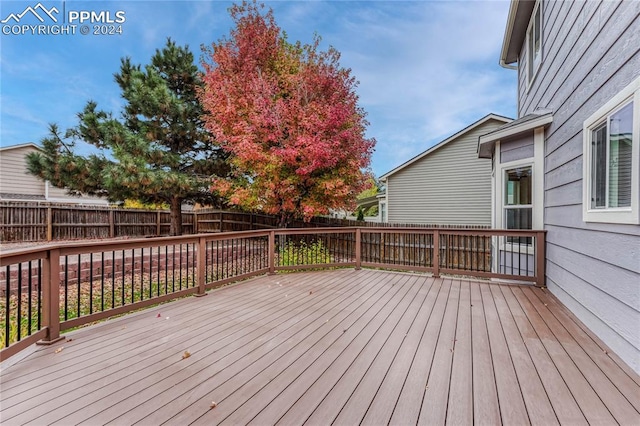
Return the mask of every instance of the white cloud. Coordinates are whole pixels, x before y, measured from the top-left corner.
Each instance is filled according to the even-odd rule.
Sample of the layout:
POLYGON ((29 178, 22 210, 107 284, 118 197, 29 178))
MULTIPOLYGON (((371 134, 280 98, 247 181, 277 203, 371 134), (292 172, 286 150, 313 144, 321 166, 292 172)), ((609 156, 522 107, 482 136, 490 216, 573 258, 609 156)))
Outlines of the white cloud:
MULTIPOLYGON (((379 140, 374 158, 374 168, 378 175, 384 173, 490 112, 513 114, 515 99, 515 73, 499 68, 497 61, 509 2, 460 2, 374 2, 358 7, 348 7, 336 2, 323 9, 325 15, 314 19, 319 28, 310 27, 309 22, 305 20, 306 32, 318 30, 327 44, 332 44, 342 53, 342 66, 350 67, 360 83, 358 90, 362 106, 369 112, 370 134, 379 140)), ((297 2, 291 14, 295 16, 305 16, 301 11, 302 6, 297 2)), ((309 16, 318 15, 317 4, 311 3, 309 16)))
MULTIPOLYGON (((502 69, 497 64, 509 3, 505 1, 381 1, 363 2, 341 1, 276 1, 267 3, 274 8, 276 20, 293 41, 310 42, 315 31, 323 37, 323 48, 333 44, 342 54, 341 65, 351 68, 359 82, 358 95, 371 123, 369 135, 377 138, 378 144, 373 160, 374 171, 379 175, 391 169, 490 112, 511 115, 515 113, 515 72, 502 69)), ((198 59, 200 44, 208 45, 229 33, 231 21, 226 10, 231 2, 179 1, 120 1, 103 7, 126 10, 125 34, 120 37, 76 37, 4 39, 0 59, 2 78, 2 140, 20 144, 24 139, 15 136, 22 128, 26 139, 38 139, 46 134, 46 128, 33 121, 40 116, 42 122, 59 122, 61 126, 74 124, 76 114, 88 99, 97 99, 100 107, 117 112, 122 103, 112 74, 118 70, 120 57, 131 56, 134 63, 145 63, 170 35, 178 44, 188 44, 198 59), (13 108, 13 100, 19 101, 20 108, 13 108)))

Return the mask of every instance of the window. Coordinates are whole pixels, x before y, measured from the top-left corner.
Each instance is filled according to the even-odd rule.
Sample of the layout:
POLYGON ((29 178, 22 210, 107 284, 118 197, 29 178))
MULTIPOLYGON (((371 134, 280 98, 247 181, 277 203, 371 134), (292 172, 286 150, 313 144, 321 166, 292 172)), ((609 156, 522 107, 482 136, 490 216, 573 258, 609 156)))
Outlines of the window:
POLYGON ((586 121, 584 127, 584 146, 583 217, 584 221, 638 224, 639 220, 638 191, 639 124, 640 94, 640 78, 639 78, 586 121))
MULTIPOLYGON (((532 195, 532 166, 510 169, 505 171, 504 217, 505 229, 532 229, 533 214, 532 195)), ((530 237, 511 237, 507 240, 512 243, 531 244, 530 237)))
POLYGON ((532 16, 527 32, 526 40, 527 52, 527 74, 528 78, 527 80, 529 84, 533 81, 541 62, 542 50, 542 42, 541 33, 542 27, 541 18, 541 6, 540 2, 537 2, 534 8, 532 16))

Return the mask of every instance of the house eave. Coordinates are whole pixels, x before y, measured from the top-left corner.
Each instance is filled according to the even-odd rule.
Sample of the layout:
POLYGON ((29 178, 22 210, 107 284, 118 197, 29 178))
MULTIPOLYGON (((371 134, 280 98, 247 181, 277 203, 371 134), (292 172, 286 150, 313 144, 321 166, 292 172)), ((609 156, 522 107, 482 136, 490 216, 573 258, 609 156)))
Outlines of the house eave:
POLYGON ((500 65, 507 68, 514 68, 510 66, 518 61, 520 52, 526 36, 526 32, 535 4, 535 0, 512 0, 510 6, 504 34, 503 43, 500 58, 500 65))
POLYGON ((0 147, 0 151, 6 151, 25 148, 33 148, 38 150, 42 150, 39 146, 34 143, 30 142, 26 143, 20 144, 15 145, 7 146, 4 146, 0 147))
POLYGON ((553 122, 553 114, 550 111, 537 117, 503 129, 498 129, 485 135, 479 136, 478 149, 478 158, 492 158, 495 143, 500 140, 521 135, 527 132, 531 132, 535 129, 541 127, 545 127, 553 122))

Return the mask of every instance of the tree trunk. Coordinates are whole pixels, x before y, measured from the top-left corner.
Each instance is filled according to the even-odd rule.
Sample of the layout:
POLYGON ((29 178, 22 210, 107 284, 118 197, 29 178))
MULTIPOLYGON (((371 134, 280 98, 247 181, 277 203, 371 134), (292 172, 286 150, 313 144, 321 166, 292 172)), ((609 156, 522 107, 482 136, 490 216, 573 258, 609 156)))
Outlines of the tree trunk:
POLYGON ((173 236, 182 235, 182 215, 181 211, 182 199, 178 197, 172 197, 170 205, 170 235, 173 236))
POLYGON ((290 227, 293 222, 294 217, 292 213, 281 211, 278 226, 278 228, 286 228, 290 227))

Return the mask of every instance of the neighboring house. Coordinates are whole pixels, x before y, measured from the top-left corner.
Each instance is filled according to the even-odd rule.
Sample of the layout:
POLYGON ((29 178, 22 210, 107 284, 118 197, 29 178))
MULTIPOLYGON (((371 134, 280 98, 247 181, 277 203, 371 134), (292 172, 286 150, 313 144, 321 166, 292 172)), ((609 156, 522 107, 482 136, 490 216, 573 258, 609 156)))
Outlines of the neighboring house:
POLYGON ((102 198, 85 196, 80 197, 67 194, 66 190, 54 187, 47 180, 46 182, 27 172, 27 162, 25 157, 28 153, 40 150, 38 146, 32 143, 6 147, 0 147, 0 200, 5 201, 48 202, 82 204, 101 205, 108 205, 108 201, 102 198))
POLYGON ((549 289, 583 322, 636 371, 640 373, 640 1, 593 1, 581 2, 512 0, 500 60, 501 65, 518 70, 518 119, 479 138, 479 157, 493 159, 493 187, 494 199, 492 225, 498 228, 547 229, 546 260, 546 282, 549 289))
POLYGON ((464 225, 480 225, 489 226, 491 222, 491 161, 477 158, 477 141, 479 136, 489 132, 511 121, 511 119, 493 114, 489 114, 379 178, 386 186, 386 195, 380 198, 379 211, 385 222, 405 224, 464 225))

